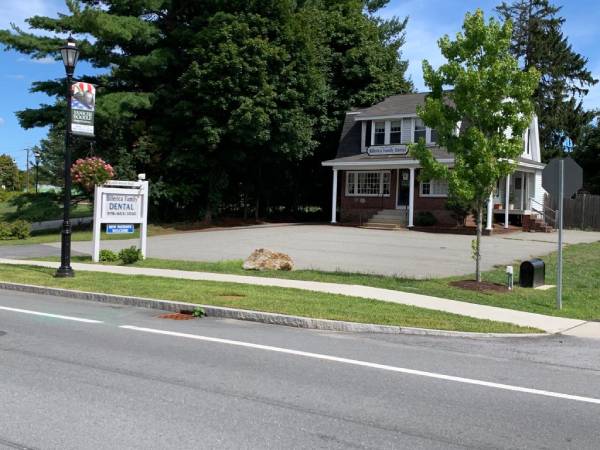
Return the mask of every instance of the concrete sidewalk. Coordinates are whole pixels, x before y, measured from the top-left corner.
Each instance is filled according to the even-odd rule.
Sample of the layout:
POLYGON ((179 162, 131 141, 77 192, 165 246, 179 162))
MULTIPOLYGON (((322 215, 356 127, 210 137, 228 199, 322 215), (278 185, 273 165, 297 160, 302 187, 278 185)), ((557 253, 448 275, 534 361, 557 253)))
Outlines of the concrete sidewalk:
MULTIPOLYGON (((464 302, 405 292, 365 286, 296 280, 202 272, 120 266, 112 266, 95 264, 73 263, 72 265, 75 271, 103 272, 124 275, 142 275, 180 279, 234 283, 297 289, 365 298, 431 309, 477 318, 511 323, 522 326, 535 327, 549 333, 563 333, 581 337, 591 337, 600 338, 600 323, 590 322, 582 320, 557 317, 464 302)), ((0 259, 0 264, 27 265, 55 268, 58 263, 41 261, 0 259)))

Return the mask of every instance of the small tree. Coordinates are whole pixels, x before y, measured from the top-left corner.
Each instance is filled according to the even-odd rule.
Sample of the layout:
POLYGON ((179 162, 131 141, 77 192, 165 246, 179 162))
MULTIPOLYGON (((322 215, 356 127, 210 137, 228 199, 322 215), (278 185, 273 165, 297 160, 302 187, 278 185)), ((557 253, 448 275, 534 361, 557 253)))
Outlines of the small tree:
POLYGON ((435 71, 427 61, 423 61, 424 80, 431 93, 427 96, 424 106, 417 111, 425 124, 437 130, 439 143, 454 156, 454 165, 451 170, 435 160, 422 141, 412 145, 411 150, 421 162, 424 177, 448 179, 450 196, 470 203, 476 212, 477 236, 474 246, 477 282, 481 281, 480 265, 481 253, 482 218, 485 203, 492 193, 498 179, 511 173, 523 148, 523 137, 533 113, 532 95, 539 79, 536 70, 521 71, 516 60, 510 53, 511 25, 509 21, 502 24, 492 18, 486 24, 482 10, 477 10, 474 14, 466 13, 462 31, 453 42, 447 35, 437 41, 442 54, 448 61, 435 71))

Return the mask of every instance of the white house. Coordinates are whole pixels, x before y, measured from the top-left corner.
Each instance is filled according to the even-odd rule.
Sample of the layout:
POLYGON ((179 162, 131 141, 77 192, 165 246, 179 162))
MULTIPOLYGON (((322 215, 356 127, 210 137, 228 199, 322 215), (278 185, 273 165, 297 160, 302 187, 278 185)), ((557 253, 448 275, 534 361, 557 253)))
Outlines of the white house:
MULTIPOLYGON (((436 144, 436 131, 427 127, 416 115, 417 106, 424 103, 426 93, 392 95, 374 106, 347 112, 335 160, 324 161, 322 165, 333 169, 333 182, 331 222, 378 222, 413 227, 416 213, 430 211, 440 224, 454 225, 455 221, 445 206, 448 192, 447 182, 439 180, 419 180, 420 162, 409 154, 407 144, 423 138, 438 161, 451 167, 454 162, 453 156, 436 144)), ((491 231, 493 220, 500 222, 507 228, 510 222, 517 224, 529 223, 543 207, 544 193, 542 186, 542 164, 537 117, 534 117, 523 139, 523 152, 516 164, 516 169, 512 175, 498 181, 497 188, 488 201, 486 229, 491 231)))

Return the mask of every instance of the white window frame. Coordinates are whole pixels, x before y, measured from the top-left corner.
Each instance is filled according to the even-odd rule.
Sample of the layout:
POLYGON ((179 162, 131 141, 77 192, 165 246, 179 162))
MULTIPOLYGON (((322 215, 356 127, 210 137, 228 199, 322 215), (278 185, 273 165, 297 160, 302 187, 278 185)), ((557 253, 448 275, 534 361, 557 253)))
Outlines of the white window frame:
MULTIPOLYGON (((410 134, 408 142, 402 142, 402 134, 401 137, 401 142, 393 145, 405 145, 416 142, 414 138, 415 134, 416 122, 419 118, 418 116, 405 116, 401 117, 395 117, 387 119, 383 119, 371 120, 371 129, 370 144, 371 146, 382 145, 391 145, 391 123, 394 121, 399 121, 402 129, 402 120, 410 120, 410 134), (384 144, 375 144, 375 123, 383 121, 385 130, 384 137, 384 144)), ((438 143, 431 141, 431 128, 425 125, 425 141, 426 145, 434 145, 438 143)), ((366 129, 366 121, 364 121, 362 126, 366 129)), ((364 134, 362 138, 364 141, 364 134)))
POLYGON ((402 127, 402 119, 395 119, 389 121, 389 128, 390 132, 389 133, 388 140, 389 144, 396 145, 402 145, 401 141, 402 135, 401 137, 402 127), (392 144, 391 141, 392 126, 392 122, 396 122, 400 124, 398 131, 394 132, 399 135, 399 142, 392 144))
MULTIPOLYGON (((373 170, 371 171, 347 171, 345 175, 345 195, 348 197, 390 197, 391 193, 391 170, 373 170), (379 174, 379 194, 371 194, 349 193, 349 186, 350 174, 357 174, 354 176, 358 177, 358 174, 367 174, 370 173, 374 173, 379 174), (383 193, 384 181, 384 174, 388 174, 388 184, 389 186, 387 195, 383 193)), ((356 187, 355 189, 357 190, 358 181, 357 179, 354 183, 356 187)))
POLYGON ((415 143, 417 142, 415 138, 416 131, 417 131, 416 123, 419 119, 423 123, 422 127, 423 127, 425 132, 424 135, 424 140, 427 145, 429 143, 428 128, 422 120, 418 117, 417 117, 413 119, 412 136, 412 142, 415 143))
POLYGON ((381 145, 386 145, 386 141, 389 142, 389 125, 388 121, 382 120, 378 120, 376 121, 372 121, 372 137, 371 144, 372 146, 381 145), (375 130, 375 125, 376 123, 380 123, 383 122, 384 126, 384 143, 382 144, 375 144, 375 137, 376 133, 375 130))
MULTIPOLYGON (((420 181, 419 193, 420 197, 444 198, 448 198, 448 194, 447 189, 445 194, 432 194, 431 192, 433 184, 432 181, 435 182, 441 182, 444 180, 430 180, 428 181, 420 181), (423 185, 425 184, 429 184, 430 188, 430 193, 426 194, 423 191, 423 185)), ((447 181, 446 183, 445 181, 446 185, 447 187, 447 181)))

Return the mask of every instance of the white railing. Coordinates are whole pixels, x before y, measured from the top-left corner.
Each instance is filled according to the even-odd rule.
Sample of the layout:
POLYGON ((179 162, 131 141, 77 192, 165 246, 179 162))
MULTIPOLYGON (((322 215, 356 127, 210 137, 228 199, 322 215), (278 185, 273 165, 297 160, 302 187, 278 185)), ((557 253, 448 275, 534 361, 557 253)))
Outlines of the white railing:
POLYGON ((537 201, 534 197, 530 197, 529 200, 530 210, 535 213, 541 216, 543 221, 554 228, 556 227, 557 219, 557 212, 551 208, 537 201))

